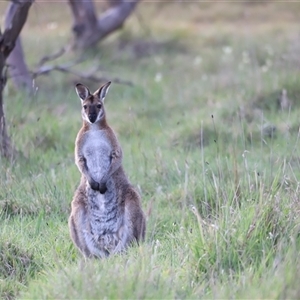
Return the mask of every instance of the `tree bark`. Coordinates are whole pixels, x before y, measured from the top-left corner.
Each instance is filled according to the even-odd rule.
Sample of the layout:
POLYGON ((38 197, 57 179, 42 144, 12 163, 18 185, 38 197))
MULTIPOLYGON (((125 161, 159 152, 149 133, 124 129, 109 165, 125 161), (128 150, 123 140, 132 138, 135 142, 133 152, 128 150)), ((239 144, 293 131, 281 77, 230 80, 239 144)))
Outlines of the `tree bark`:
POLYGON ((28 92, 32 92, 33 87, 32 82, 32 77, 29 71, 25 61, 23 50, 21 42, 21 38, 19 37, 16 41, 15 47, 7 59, 7 63, 9 67, 9 71, 10 77, 15 85, 16 89, 24 89, 28 91, 28 92))
MULTIPOLYGON (((32 79, 29 71, 26 64, 23 51, 20 35, 16 41, 14 48, 8 57, 6 61, 9 66, 9 72, 11 77, 14 84, 17 89, 25 89, 32 92, 32 79)), ((6 28, 10 27, 14 16, 18 7, 18 6, 13 3, 11 3, 8 8, 6 12, 5 20, 5 24, 6 28)))
POLYGON ((133 11, 140 0, 127 1, 125 0, 109 0, 112 6, 108 9, 97 19, 94 6, 92 0, 69 0, 69 5, 71 6, 74 22, 73 28, 74 38, 74 42, 73 44, 74 48, 84 50, 93 47, 108 35, 113 32, 122 27, 125 21, 133 11))
POLYGON ((6 73, 6 61, 8 57, 14 48, 18 37, 26 21, 28 13, 30 7, 34 0, 23 1, 10 3, 10 9, 8 10, 13 12, 9 17, 7 22, 5 22, 5 28, 4 33, 0 32, 0 150, 1 154, 5 157, 10 157, 12 154, 12 148, 10 139, 7 133, 3 101, 3 92, 6 82, 7 78, 6 73))
MULTIPOLYGON (((11 152, 11 144, 10 139, 7 133, 5 118, 3 102, 3 90, 6 83, 6 78, 5 61, 5 57, 1 50, 0 55, 0 152, 4 157, 8 157, 11 152)), ((1 33, 0 32, 0 37, 2 37, 1 33)))

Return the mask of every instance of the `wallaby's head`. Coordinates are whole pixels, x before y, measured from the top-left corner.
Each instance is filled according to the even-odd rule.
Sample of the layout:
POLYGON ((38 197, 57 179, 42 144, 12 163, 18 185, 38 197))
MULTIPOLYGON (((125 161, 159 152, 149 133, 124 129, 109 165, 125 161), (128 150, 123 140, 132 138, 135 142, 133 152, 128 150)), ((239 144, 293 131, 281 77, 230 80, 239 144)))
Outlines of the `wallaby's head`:
POLYGON ((82 106, 82 118, 89 123, 95 123, 105 117, 104 100, 107 93, 109 89, 111 82, 109 82, 101 86, 95 93, 91 94, 88 88, 82 84, 78 83, 75 88, 77 93, 77 94, 81 100, 82 106))

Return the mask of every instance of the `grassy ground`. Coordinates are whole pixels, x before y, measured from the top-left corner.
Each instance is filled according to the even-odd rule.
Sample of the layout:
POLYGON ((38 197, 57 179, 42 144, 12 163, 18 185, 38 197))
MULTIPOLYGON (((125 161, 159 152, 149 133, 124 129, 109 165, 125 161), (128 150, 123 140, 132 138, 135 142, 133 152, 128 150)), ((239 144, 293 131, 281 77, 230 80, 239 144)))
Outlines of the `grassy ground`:
MULTIPOLYGON (((300 208, 299 195, 300 162, 298 146, 300 109, 299 60, 299 3, 253 3, 246 1, 239 3, 141 3, 122 31, 111 36, 95 52, 86 54, 89 59, 77 68, 82 71, 100 65, 102 75, 133 81, 134 87, 113 84, 105 103, 109 122, 119 136, 124 152, 124 166, 131 180, 140 189, 147 218, 147 237, 144 244, 130 249, 125 255, 85 262, 70 241, 67 225, 71 199, 80 177, 73 160, 74 140, 81 125, 79 100, 74 91, 75 76, 56 73, 36 80, 37 92, 32 98, 8 85, 5 94, 7 118, 10 134, 21 156, 15 161, 1 161, 0 186, 0 298, 36 299, 135 298, 141 299, 206 298, 299 299, 300 254, 300 208), (284 88, 290 101, 281 107, 279 98, 284 88)), ((39 2, 34 4, 22 37, 29 65, 34 66, 40 57, 53 52, 69 40, 71 18, 65 4, 39 2)), ((69 61, 74 55, 70 54, 58 62, 69 61)), ((82 82, 95 89, 99 86, 94 83, 82 82)))

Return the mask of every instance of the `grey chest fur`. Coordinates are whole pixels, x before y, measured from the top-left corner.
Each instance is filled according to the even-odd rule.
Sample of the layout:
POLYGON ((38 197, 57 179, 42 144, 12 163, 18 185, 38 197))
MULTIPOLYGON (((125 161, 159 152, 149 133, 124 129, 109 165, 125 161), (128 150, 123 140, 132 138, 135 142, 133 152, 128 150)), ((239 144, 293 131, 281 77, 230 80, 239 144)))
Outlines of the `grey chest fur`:
POLYGON ((101 178, 108 172, 111 160, 111 155, 112 147, 103 130, 93 130, 86 133, 85 134, 83 146, 82 153, 86 160, 87 166, 90 174, 95 181, 100 182, 101 178))

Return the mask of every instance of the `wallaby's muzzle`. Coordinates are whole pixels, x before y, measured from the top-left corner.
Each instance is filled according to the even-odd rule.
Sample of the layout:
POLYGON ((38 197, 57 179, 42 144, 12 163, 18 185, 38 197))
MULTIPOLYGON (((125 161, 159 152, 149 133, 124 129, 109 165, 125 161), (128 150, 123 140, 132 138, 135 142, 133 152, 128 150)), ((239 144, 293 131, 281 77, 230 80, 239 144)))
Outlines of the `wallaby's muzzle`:
POLYGON ((95 122, 97 118, 97 114, 89 114, 88 117, 91 123, 94 123, 95 122))

